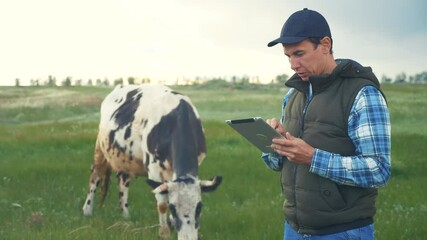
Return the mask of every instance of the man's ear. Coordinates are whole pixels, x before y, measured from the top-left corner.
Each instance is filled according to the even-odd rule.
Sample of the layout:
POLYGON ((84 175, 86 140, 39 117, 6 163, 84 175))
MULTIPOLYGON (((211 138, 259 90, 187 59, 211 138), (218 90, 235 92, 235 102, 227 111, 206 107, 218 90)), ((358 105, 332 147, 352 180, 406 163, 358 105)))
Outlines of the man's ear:
POLYGON ((329 37, 325 37, 320 40, 320 44, 322 47, 322 53, 327 54, 329 54, 332 46, 332 39, 329 37))

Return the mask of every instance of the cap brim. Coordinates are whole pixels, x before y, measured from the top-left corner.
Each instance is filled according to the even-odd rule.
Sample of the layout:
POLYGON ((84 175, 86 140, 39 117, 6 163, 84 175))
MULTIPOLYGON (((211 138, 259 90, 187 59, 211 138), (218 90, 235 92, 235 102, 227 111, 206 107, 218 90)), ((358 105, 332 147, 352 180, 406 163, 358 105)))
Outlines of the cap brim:
POLYGON ((286 44, 292 44, 300 42, 308 38, 306 37, 281 37, 277 39, 270 42, 269 42, 267 46, 270 47, 274 46, 279 43, 286 44))

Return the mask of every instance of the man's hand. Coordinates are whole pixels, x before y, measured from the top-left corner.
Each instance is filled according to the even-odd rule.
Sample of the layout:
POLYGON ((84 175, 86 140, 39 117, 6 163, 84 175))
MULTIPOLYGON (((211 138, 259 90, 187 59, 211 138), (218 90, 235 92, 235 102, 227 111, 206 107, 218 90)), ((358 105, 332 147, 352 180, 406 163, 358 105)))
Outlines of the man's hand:
MULTIPOLYGON (((285 138, 279 138, 273 139, 271 147, 280 155, 287 157, 288 160, 299 164, 305 164, 310 165, 314 154, 314 148, 301 139, 293 136, 288 132, 284 133, 285 138)), ((283 132, 284 130, 282 126, 283 132)))
POLYGON ((283 126, 281 125, 280 121, 275 118, 271 118, 273 119, 267 119, 266 122, 274 129, 280 134, 284 137, 286 132, 283 126))

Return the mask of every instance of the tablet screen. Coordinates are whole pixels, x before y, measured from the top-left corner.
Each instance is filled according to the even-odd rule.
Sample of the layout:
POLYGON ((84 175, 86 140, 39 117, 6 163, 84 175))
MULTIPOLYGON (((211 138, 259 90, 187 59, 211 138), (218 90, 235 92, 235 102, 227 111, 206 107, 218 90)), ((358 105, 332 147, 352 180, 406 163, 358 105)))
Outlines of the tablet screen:
POLYGON ((261 151, 267 153, 271 153, 275 151, 270 147, 272 143, 272 138, 283 138, 283 136, 278 133, 260 117, 255 117, 253 118, 240 119, 230 120, 226 120, 226 123, 229 125, 240 134, 244 137, 261 151))

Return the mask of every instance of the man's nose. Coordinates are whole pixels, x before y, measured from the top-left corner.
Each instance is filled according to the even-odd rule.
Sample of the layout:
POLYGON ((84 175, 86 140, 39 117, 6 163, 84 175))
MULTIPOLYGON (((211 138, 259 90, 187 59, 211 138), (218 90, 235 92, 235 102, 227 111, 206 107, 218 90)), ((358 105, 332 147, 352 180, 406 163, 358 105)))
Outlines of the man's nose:
POLYGON ((298 71, 296 70, 300 67, 300 63, 298 59, 290 57, 289 60, 291 69, 295 71, 298 71))

